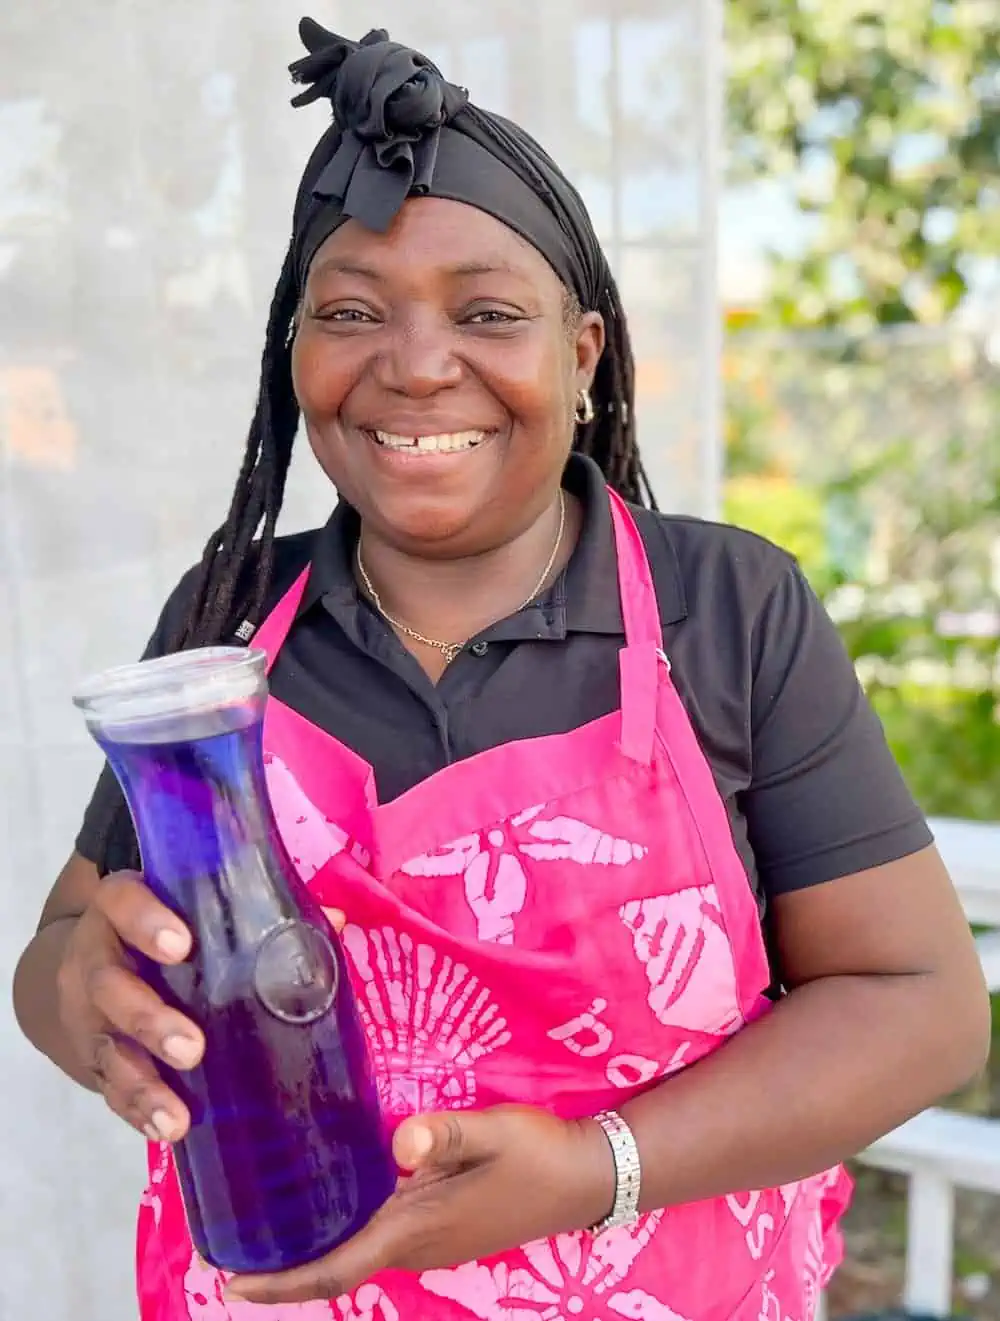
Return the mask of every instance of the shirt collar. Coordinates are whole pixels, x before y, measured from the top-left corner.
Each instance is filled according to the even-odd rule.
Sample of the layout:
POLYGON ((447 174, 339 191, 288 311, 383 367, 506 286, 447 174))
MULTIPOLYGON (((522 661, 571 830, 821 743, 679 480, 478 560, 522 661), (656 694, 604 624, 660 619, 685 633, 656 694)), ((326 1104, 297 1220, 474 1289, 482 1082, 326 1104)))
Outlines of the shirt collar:
MULTIPOLYGON (((622 634, 613 526, 604 477, 596 463, 586 456, 571 454, 565 471, 563 487, 581 501, 584 516, 576 548, 568 566, 536 604, 498 623, 484 635, 492 640, 561 639, 569 633, 622 634)), ((340 500, 326 525, 315 536, 309 578, 298 611, 299 618, 321 603, 336 618, 343 618, 343 611, 356 611, 361 601, 354 573, 354 556, 359 528, 358 515, 346 502, 340 500)), ((632 512, 639 517, 650 554, 661 617, 665 626, 686 617, 685 597, 678 559, 669 534, 668 520, 641 510, 632 512)))

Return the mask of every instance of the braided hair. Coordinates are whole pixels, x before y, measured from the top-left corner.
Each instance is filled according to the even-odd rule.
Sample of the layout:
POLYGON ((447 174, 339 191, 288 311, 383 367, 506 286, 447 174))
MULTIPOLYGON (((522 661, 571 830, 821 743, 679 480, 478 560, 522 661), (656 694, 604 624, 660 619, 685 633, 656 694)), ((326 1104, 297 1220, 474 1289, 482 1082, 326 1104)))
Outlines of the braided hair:
MULTIPOLYGON (((302 274, 297 269, 298 239, 294 233, 280 271, 267 319, 257 398, 245 451, 225 521, 210 535, 196 570, 187 613, 166 642, 165 653, 248 640, 262 621, 273 569, 275 531, 301 416, 292 379, 292 350, 302 274)), ((609 485, 629 503, 657 509, 636 442, 633 356, 626 318, 615 282, 605 267, 596 308, 603 318, 606 340, 590 391, 594 417, 576 425, 572 449, 597 463, 609 485)), ((580 225, 585 225, 584 241, 599 252, 599 243, 582 203, 569 215, 564 197, 575 194, 546 153, 518 126, 467 103, 462 110, 465 131, 503 152, 552 212, 569 239, 580 242, 580 225), (554 176, 564 189, 552 188, 554 176)), ((139 867, 138 851, 124 799, 116 793, 100 838, 103 863, 129 855, 128 866, 139 867)), ((574 325, 584 310, 575 292, 566 289, 567 323, 574 325)), ((304 177, 314 173, 315 152, 304 177)))

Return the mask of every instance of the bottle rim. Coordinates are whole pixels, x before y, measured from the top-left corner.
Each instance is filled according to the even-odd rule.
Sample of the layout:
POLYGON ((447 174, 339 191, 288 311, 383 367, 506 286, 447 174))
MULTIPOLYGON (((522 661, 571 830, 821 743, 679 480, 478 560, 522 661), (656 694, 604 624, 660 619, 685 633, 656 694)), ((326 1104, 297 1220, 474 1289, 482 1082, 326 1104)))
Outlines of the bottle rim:
POLYGON ((240 705, 266 695, 266 653, 258 649, 219 646, 194 649, 111 668, 93 674, 78 683, 71 699, 93 730, 105 731, 149 721, 160 721, 197 715, 240 705))

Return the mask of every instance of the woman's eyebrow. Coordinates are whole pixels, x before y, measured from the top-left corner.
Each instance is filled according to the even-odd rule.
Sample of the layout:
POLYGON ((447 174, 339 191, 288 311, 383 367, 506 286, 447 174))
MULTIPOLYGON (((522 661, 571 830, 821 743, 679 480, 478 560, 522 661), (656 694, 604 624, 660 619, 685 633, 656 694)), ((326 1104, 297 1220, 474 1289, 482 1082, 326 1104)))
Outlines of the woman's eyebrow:
POLYGON ((351 275, 377 282, 384 280, 384 275, 375 268, 360 261, 331 256, 317 263, 313 273, 317 275, 332 273, 351 275))
MULTIPOLYGON (((442 274, 451 278, 465 278, 486 275, 504 274, 525 281, 532 282, 529 273, 515 264, 501 259, 477 260, 473 259, 442 267, 442 274)), ((317 262, 313 273, 318 276, 328 274, 340 274, 353 276, 381 283, 387 278, 386 273, 360 260, 344 257, 332 256, 317 262)))
POLYGON ((526 272, 515 264, 501 260, 492 259, 487 261, 472 261, 462 262, 446 268, 448 274, 461 277, 498 274, 504 274, 523 279, 530 278, 526 272))

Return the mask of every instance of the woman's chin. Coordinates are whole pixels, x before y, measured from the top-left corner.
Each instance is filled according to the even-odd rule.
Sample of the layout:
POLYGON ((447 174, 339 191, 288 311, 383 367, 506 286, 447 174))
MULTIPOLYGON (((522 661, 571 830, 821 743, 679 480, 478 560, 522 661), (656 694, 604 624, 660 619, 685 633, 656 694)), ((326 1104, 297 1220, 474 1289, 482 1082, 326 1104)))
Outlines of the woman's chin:
POLYGON ((491 482, 451 480, 431 483, 375 480, 364 483, 364 498, 359 509, 369 535, 373 534, 411 553, 437 558, 479 553, 488 548, 482 542, 488 532, 491 482))
POLYGON ((417 558, 436 559, 458 558, 480 552, 483 548, 476 543, 476 528, 475 515, 467 507, 429 509, 425 506, 418 509, 398 510, 382 506, 376 526, 368 525, 380 539, 417 558))

